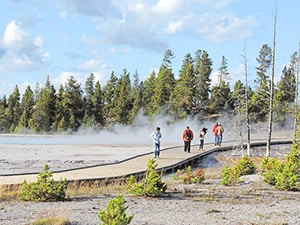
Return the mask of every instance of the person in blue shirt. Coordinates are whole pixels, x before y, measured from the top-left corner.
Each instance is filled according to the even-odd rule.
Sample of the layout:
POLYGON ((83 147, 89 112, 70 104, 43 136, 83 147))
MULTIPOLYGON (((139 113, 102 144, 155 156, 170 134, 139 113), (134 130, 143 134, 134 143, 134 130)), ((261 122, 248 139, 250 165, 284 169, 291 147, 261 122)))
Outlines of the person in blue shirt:
POLYGON ((159 158, 160 152, 160 142, 161 142, 160 140, 162 136, 160 131, 160 127, 158 127, 157 126, 156 131, 155 131, 151 134, 152 140, 153 138, 154 148, 154 158, 159 158))

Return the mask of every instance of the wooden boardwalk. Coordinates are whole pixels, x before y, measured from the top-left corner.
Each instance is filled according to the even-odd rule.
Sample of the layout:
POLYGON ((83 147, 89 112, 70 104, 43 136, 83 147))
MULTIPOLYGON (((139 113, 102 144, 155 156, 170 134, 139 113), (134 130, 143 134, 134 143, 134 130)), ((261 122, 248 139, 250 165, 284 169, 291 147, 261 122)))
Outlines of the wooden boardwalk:
MULTIPOLYGON (((133 175, 139 179, 145 175, 146 167, 149 158, 154 158, 152 153, 141 155, 115 163, 78 169, 74 169, 62 172, 53 172, 53 179, 58 180, 61 178, 65 178, 70 182, 80 182, 87 181, 92 182, 99 181, 109 183, 116 181, 125 180, 128 176, 133 175)), ((210 143, 204 145, 205 152, 199 152, 198 148, 198 144, 192 146, 191 153, 183 152, 183 146, 177 146, 161 150, 160 158, 155 161, 158 163, 157 171, 163 174, 175 172, 180 168, 183 168, 189 165, 192 165, 194 161, 204 156, 213 152, 230 150, 234 148, 235 143, 231 142, 225 142, 220 146, 215 146, 210 143)), ((23 175, 10 175, 0 176, 0 185, 6 185, 21 184, 26 179, 27 182, 34 182, 37 178, 37 174, 25 174, 23 175)), ((291 144, 292 138, 282 137, 284 138, 272 138, 272 144, 291 144)), ((266 141, 261 139, 260 140, 252 141, 251 146, 262 146, 266 145, 266 141)))

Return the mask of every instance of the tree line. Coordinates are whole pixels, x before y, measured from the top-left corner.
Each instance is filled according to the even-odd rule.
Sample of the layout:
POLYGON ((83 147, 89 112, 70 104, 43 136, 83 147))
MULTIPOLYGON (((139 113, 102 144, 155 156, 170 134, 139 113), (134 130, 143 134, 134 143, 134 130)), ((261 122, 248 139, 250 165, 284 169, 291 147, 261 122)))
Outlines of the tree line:
MULTIPOLYGON (((252 122, 264 121, 268 118, 270 87, 270 71, 272 55, 272 50, 269 45, 265 44, 261 47, 257 59, 255 86, 250 88, 240 80, 236 81, 232 91, 229 84, 230 76, 227 66, 227 59, 223 56, 219 67, 217 84, 212 85, 211 75, 213 63, 207 51, 198 49, 193 56, 189 53, 184 56, 181 67, 176 77, 172 69, 172 60, 175 56, 172 50, 166 50, 163 56, 162 63, 157 73, 153 70, 146 80, 141 81, 137 72, 132 75, 125 68, 119 77, 112 71, 109 79, 104 85, 96 81, 93 72, 88 76, 83 86, 71 75, 65 84, 60 85, 59 90, 55 89, 48 76, 44 86, 33 90, 28 85, 22 96, 17 85, 12 94, 8 98, 4 95, 0 101, 0 133, 16 133, 29 132, 42 133, 75 132, 80 128, 91 128, 98 130, 109 128, 115 124, 130 125, 134 123, 135 119, 140 112, 152 118, 161 113, 166 113, 169 117, 171 123, 191 117, 201 120, 214 119, 224 112, 239 118, 243 122, 246 109, 250 119, 252 122)), ((297 67, 298 63, 297 52, 291 55, 290 62, 283 68, 279 82, 275 85, 273 110, 274 121, 284 123, 286 119, 293 111, 296 93, 297 67)))

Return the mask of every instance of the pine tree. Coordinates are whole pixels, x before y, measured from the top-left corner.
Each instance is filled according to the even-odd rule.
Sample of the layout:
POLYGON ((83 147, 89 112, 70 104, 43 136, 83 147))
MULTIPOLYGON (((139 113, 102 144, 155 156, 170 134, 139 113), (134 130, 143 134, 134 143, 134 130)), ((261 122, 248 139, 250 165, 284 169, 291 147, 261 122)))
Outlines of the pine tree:
POLYGON ((105 124, 108 126, 114 123, 113 116, 111 113, 115 106, 114 105, 115 91, 118 79, 114 74, 114 72, 112 72, 110 78, 104 87, 103 94, 104 106, 103 111, 105 120, 105 124))
POLYGON ((209 103, 210 88, 211 82, 210 76, 212 71, 212 61, 209 57, 208 53, 205 51, 197 50, 195 54, 195 59, 194 57, 195 65, 195 94, 193 102, 194 102, 194 107, 195 113, 199 113, 202 112, 206 113, 209 103))
POLYGON ((100 83, 98 80, 95 85, 93 99, 92 98, 94 109, 93 107, 94 122, 94 126, 99 127, 103 127, 105 124, 104 112, 103 111, 104 106, 103 99, 103 95, 100 83))
POLYGON ((68 123, 68 128, 72 131, 77 131, 77 130, 81 125, 82 120, 84 115, 83 103, 83 99, 82 90, 80 85, 75 79, 72 75, 71 75, 68 80, 68 81, 65 86, 65 93, 63 101, 64 103, 65 110, 67 113, 65 119, 68 123))
POLYGON ((85 93, 84 102, 85 107, 83 121, 82 120, 82 125, 86 127, 91 127, 94 123, 94 107, 93 103, 94 89, 94 85, 95 77, 93 73, 91 73, 89 77, 87 79, 85 83, 85 89, 84 87, 85 93))
POLYGON ((16 85, 14 90, 12 94, 9 96, 6 110, 5 114, 7 119, 7 123, 9 132, 11 133, 15 132, 15 128, 16 128, 19 122, 21 113, 20 104, 20 94, 18 86, 16 85))
POLYGON ((156 76, 155 71, 152 71, 152 72, 148 78, 146 79, 144 83, 144 87, 142 99, 142 107, 146 108, 145 109, 145 114, 149 116, 154 114, 154 110, 153 105, 151 101, 154 94, 154 90, 156 81, 156 76))
POLYGON ((129 117, 129 124, 132 124, 136 117, 137 117, 138 113, 141 109, 142 105, 143 87, 143 82, 140 82, 138 73, 136 71, 133 76, 134 77, 133 86, 130 93, 130 100, 132 103, 131 112, 130 110, 129 117))
POLYGON ((256 85, 256 89, 254 94, 251 99, 250 104, 250 111, 256 114, 255 117, 256 120, 264 121, 266 116, 268 112, 269 100, 270 89, 269 84, 269 77, 267 73, 271 65, 272 53, 271 48, 266 44, 264 44, 261 49, 259 53, 259 57, 257 58, 257 62, 259 63, 258 67, 256 67, 257 78, 255 80, 256 85))
POLYGON ((277 88, 274 95, 274 119, 276 122, 280 122, 282 123, 286 120, 286 116, 291 114, 292 110, 292 105, 295 99, 296 84, 296 80, 294 68, 292 64, 288 67, 290 68, 284 67, 280 81, 278 83, 277 88))
POLYGON ((171 95, 170 100, 170 109, 169 111, 173 116, 176 120, 185 118, 193 113, 193 99, 195 87, 194 61, 193 60, 190 54, 187 54, 184 59, 183 62, 176 85, 171 95))
POLYGON ((134 216, 133 215, 127 216, 126 211, 128 207, 129 206, 125 206, 126 201, 124 199, 123 195, 119 195, 115 198, 111 198, 108 203, 107 206, 106 210, 100 210, 98 214, 98 216, 104 225, 126 225, 130 223, 134 216))
POLYGON ((2 103, 1 105, 0 103, 0 133, 3 133, 7 132, 7 126, 8 128, 7 120, 7 116, 5 112, 5 108, 2 103))
POLYGON ((219 67, 218 81, 219 85, 222 81, 226 81, 225 82, 230 80, 230 77, 227 65, 228 65, 227 58, 226 60, 225 56, 222 56, 222 59, 220 69, 219 67))
POLYGON ((222 111, 228 111, 233 108, 232 107, 230 103, 232 102, 231 99, 231 91, 229 85, 229 83, 224 81, 221 81, 221 83, 219 85, 213 86, 211 96, 210 102, 209 109, 211 113, 219 113, 222 111))
POLYGON ((27 87, 24 94, 23 95, 20 107, 22 109, 22 113, 19 121, 18 128, 19 130, 23 128, 25 134, 27 127, 28 129, 28 122, 31 117, 33 112, 33 108, 35 104, 34 98, 34 94, 29 85, 27 87))
POLYGON ((152 97, 150 102, 152 111, 150 112, 151 116, 159 114, 163 109, 169 103, 170 97, 175 85, 175 80, 173 72, 172 74, 171 61, 174 57, 174 53, 170 50, 166 50, 163 58, 163 62, 160 68, 156 79, 154 91, 154 95, 152 97))
POLYGON ((65 108, 63 103, 64 95, 64 90, 63 85, 60 85, 60 87, 58 93, 56 94, 55 109, 55 114, 54 112, 55 118, 53 124, 54 131, 55 130, 61 132, 66 130, 67 129, 67 125, 66 125, 64 117, 65 117, 65 108))
POLYGON ((123 69, 123 74, 118 81, 116 87, 115 92, 115 96, 113 100, 113 105, 116 106, 112 109, 111 114, 111 119, 113 119, 114 123, 128 124, 129 114, 130 112, 132 107, 132 103, 130 98, 131 86, 130 74, 128 73, 126 69, 123 69))
POLYGON ((29 126, 33 131, 41 133, 45 132, 49 132, 52 128, 53 123, 55 119, 55 103, 56 99, 55 92, 56 92, 54 88, 50 83, 49 76, 48 77, 44 88, 42 88, 37 98, 32 115, 32 116, 29 121, 29 126))

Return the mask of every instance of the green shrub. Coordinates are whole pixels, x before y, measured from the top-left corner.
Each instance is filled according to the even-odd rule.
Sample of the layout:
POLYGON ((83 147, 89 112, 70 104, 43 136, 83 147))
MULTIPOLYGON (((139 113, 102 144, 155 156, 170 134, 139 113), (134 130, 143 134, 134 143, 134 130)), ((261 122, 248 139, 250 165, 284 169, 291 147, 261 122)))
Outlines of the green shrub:
POLYGON ((283 172, 277 173, 275 176, 276 180, 275 187, 279 189, 295 191, 300 191, 300 174, 299 165, 290 161, 287 161, 284 165, 282 171, 283 172))
POLYGON ((154 159, 149 159, 147 165, 147 167, 146 176, 141 183, 138 183, 135 177, 131 175, 130 177, 126 179, 126 187, 129 191, 131 194, 138 195, 146 196, 155 197, 161 196, 165 192, 167 188, 166 184, 161 181, 161 176, 156 172, 156 168, 158 164, 156 162, 154 159))
POLYGON ((221 184, 226 185, 232 185, 239 182, 239 178, 244 175, 256 173, 256 166, 253 162, 249 156, 243 156, 238 162, 236 165, 231 168, 227 164, 226 166, 222 168, 221 176, 222 180, 221 179, 221 184))
POLYGON ((262 164, 262 174, 266 183, 273 185, 275 185, 275 187, 279 189, 286 190, 299 191, 300 189, 300 176, 299 161, 297 160, 298 154, 295 154, 293 151, 289 154, 288 154, 284 162, 280 162, 277 158, 269 158, 267 157, 263 159, 262 164))
POLYGON ((61 178, 59 182, 57 182, 50 178, 52 177, 52 173, 53 172, 49 171, 49 168, 47 164, 45 164, 42 172, 39 173, 37 181, 33 183, 27 183, 26 179, 22 184, 22 190, 20 195, 20 199, 24 201, 36 201, 40 202, 49 201, 60 201, 65 199, 66 194, 65 192, 67 187, 67 183, 66 179, 62 180, 61 178))
POLYGON ((247 156, 243 156, 238 162, 236 166, 235 166, 240 177, 241 176, 250 174, 254 174, 256 171, 256 166, 253 162, 250 157, 246 155, 247 156))
POLYGON ((297 141, 293 140, 293 143, 291 151, 286 157, 284 161, 282 162, 275 158, 264 158, 262 164, 262 173, 265 182, 275 186, 278 190, 279 189, 290 191, 300 191, 300 146, 297 141))
POLYGON ((101 224, 106 225, 126 225, 130 223, 134 216, 132 215, 128 216, 126 215, 126 211, 128 207, 125 207, 126 200, 125 202, 123 195, 119 195, 115 198, 111 198, 108 203, 107 206, 106 211, 104 210, 100 210, 98 214, 98 216, 103 223, 101 224))
POLYGON ((263 172, 264 180, 270 184, 275 185, 276 188, 286 190, 296 191, 300 191, 300 121, 300 108, 296 108, 295 116, 297 123, 297 128, 294 134, 293 143, 291 147, 291 151, 286 157, 284 162, 280 162, 276 159, 267 159, 269 158, 264 159, 262 166, 263 172))
POLYGON ((198 183, 202 183, 203 182, 205 178, 205 174, 203 169, 199 169, 194 172, 192 170, 191 166, 186 167, 188 168, 182 170, 178 170, 173 178, 173 179, 177 180, 181 180, 184 184, 198 183))
POLYGON ((237 183, 239 181, 239 177, 240 177, 238 172, 236 168, 232 167, 231 169, 226 163, 225 167, 222 168, 221 175, 221 184, 224 185, 231 185, 237 183))
MULTIPOLYGON (((294 140, 291 151, 287 156, 286 158, 286 162, 284 165, 281 173, 276 176, 277 180, 276 187, 279 188, 286 190, 299 191, 300 191, 300 147, 299 143, 295 140, 294 140)), ((299 125, 298 128, 299 130, 299 125)))
POLYGON ((276 180, 276 175, 282 172, 283 167, 283 163, 280 162, 277 158, 273 158, 265 157, 262 161, 261 167, 261 171, 260 173, 263 177, 265 182, 272 185, 275 185, 277 181, 276 180))

